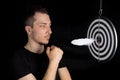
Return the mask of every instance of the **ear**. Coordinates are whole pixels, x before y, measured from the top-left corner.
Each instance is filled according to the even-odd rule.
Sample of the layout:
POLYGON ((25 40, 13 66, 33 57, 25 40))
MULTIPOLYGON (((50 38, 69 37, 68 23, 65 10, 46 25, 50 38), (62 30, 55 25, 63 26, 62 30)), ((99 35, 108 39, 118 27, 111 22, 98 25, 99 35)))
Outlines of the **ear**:
POLYGON ((25 26, 25 32, 26 30, 27 34, 31 34, 31 30, 32 32, 31 27, 32 26, 25 26))

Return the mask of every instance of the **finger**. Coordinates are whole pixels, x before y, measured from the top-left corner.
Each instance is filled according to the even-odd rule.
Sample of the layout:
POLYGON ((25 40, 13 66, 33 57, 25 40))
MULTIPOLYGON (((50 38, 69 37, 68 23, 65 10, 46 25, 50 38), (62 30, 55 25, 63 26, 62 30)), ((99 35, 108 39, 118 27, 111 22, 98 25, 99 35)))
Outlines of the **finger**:
POLYGON ((53 49, 57 46, 53 45, 49 48, 52 49, 53 49))
POLYGON ((49 54, 50 52, 50 47, 47 47, 46 53, 49 54))

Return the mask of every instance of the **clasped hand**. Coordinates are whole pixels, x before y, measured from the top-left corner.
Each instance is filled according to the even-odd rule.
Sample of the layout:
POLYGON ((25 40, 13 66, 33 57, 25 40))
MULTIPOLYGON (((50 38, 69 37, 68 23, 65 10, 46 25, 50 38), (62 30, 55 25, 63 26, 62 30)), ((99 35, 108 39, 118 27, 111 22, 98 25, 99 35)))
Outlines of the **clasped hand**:
POLYGON ((51 47, 47 47, 47 48, 46 52, 48 57, 50 61, 54 61, 58 63, 59 63, 63 55, 63 53, 62 49, 59 48, 59 47, 52 45, 51 47))

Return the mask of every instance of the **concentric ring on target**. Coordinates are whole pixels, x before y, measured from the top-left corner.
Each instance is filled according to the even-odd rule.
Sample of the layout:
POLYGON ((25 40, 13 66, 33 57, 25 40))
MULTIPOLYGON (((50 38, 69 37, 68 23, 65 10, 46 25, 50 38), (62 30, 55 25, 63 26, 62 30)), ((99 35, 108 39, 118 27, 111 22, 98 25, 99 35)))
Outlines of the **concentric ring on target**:
POLYGON ((107 61, 111 59, 112 59, 112 58, 115 54, 117 47, 117 45, 118 43, 116 30, 113 24, 110 20, 105 17, 99 17, 101 18, 97 18, 93 20, 88 29, 87 34, 87 38, 91 38, 95 40, 94 43, 93 43, 90 45, 88 47, 90 51, 90 52, 94 58, 100 61, 107 61))

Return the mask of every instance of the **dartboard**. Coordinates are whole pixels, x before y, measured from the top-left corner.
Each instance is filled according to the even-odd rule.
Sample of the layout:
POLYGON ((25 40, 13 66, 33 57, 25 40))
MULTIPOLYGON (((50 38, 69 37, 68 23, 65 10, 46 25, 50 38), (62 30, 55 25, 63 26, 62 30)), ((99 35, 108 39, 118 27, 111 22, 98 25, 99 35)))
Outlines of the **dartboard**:
POLYGON ((102 61, 107 61, 111 59, 112 59, 115 54, 117 47, 118 42, 117 37, 117 33, 114 25, 113 24, 108 18, 104 17, 97 17, 99 18, 95 18, 89 26, 87 33, 87 38, 91 38, 94 39, 94 42, 90 45, 88 47, 91 54, 96 60, 100 61, 104 62, 102 61))

